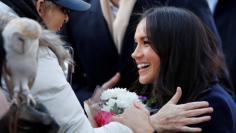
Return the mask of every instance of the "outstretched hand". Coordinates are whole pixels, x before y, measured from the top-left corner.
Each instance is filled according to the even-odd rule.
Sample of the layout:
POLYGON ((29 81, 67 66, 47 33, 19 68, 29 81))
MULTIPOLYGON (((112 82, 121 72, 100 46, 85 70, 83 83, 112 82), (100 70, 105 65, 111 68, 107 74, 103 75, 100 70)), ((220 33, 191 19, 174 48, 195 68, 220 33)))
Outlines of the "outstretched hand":
POLYGON ((96 103, 100 101, 100 97, 103 91, 105 90, 113 87, 119 82, 120 78, 120 73, 116 73, 111 79, 106 82, 100 87, 99 86, 97 87, 96 88, 93 94, 93 96, 89 99, 93 102, 97 102, 96 103))
POLYGON ((84 108, 88 117, 89 120, 91 124, 94 128, 99 126, 95 123, 94 116, 100 109, 100 106, 98 105, 100 101, 100 97, 103 91, 107 89, 111 88, 117 84, 120 79, 120 73, 116 73, 111 79, 106 82, 100 87, 101 86, 96 87, 95 91, 94 92, 92 97, 85 101, 84 102, 84 108))
POLYGON ((123 113, 119 115, 113 116, 112 121, 116 121, 121 123, 127 126, 131 129, 132 129, 134 133, 153 133, 154 130, 150 122, 150 117, 149 112, 145 107, 143 104, 136 102, 130 107, 126 109, 125 109, 123 113))
POLYGON ((180 87, 177 87, 177 90, 174 96, 155 114, 151 116, 151 121, 152 125, 158 132, 159 133, 164 133, 169 132, 167 133, 176 132, 201 132, 201 128, 197 127, 189 127, 188 125, 196 124, 201 123, 207 121, 209 121, 211 118, 208 114, 213 112, 213 108, 209 107, 209 103, 204 101, 198 102, 192 102, 184 104, 181 104, 177 105, 177 104, 180 99, 182 95, 182 91, 180 87), (203 116, 201 116, 205 114, 207 115, 203 116))

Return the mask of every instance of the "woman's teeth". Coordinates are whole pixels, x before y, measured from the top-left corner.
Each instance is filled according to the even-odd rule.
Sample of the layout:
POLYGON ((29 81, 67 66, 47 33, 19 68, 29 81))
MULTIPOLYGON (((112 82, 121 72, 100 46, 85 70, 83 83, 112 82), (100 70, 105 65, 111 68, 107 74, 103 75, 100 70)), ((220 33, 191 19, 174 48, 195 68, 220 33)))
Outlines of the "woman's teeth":
POLYGON ((138 64, 137 67, 139 69, 146 68, 150 65, 148 64, 138 64))

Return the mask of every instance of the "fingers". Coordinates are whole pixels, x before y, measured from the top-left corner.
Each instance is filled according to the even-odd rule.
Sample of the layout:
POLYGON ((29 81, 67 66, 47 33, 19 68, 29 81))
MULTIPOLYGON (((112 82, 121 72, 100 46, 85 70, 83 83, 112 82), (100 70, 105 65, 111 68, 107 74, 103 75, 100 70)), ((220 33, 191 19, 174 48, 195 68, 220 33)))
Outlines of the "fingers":
POLYGON ((139 102, 134 102, 134 107, 135 107, 143 111, 144 112, 146 113, 144 114, 150 115, 150 112, 146 109, 144 105, 139 102))
POLYGON ((188 110, 200 108, 205 108, 209 106, 209 103, 205 101, 200 101, 202 102, 192 102, 184 104, 179 105, 180 107, 181 105, 184 110, 188 110))
POLYGON ((182 95, 182 91, 180 87, 177 87, 176 93, 174 95, 168 102, 168 103, 177 104, 180 99, 182 95))
POLYGON ((119 82, 120 78, 120 73, 116 73, 109 81, 105 82, 102 86, 102 88, 106 89, 111 88, 117 84, 119 82))
POLYGON ((122 117, 117 115, 118 116, 113 116, 111 120, 111 121, 115 121, 121 123, 123 123, 123 118, 122 117))
POLYGON ((187 123, 184 125, 189 125, 202 123, 203 122, 210 121, 211 120, 211 116, 201 116, 203 117, 190 118, 186 118, 184 123, 187 123))
POLYGON ((187 117, 191 117, 198 116, 211 113, 213 112, 213 108, 211 107, 207 108, 203 108, 199 109, 191 110, 186 111, 186 115, 187 117))
POLYGON ((104 89, 100 87, 96 87, 92 96, 90 99, 90 102, 93 103, 98 103, 100 101, 100 97, 102 93, 104 90, 104 89))
POLYGON ((145 106, 139 102, 134 102, 133 104, 136 108, 141 109, 141 108, 145 108, 145 106))
POLYGON ((190 127, 184 126, 180 128, 180 131, 183 132, 191 132, 192 133, 196 132, 200 132, 203 130, 200 128, 194 127, 190 127))

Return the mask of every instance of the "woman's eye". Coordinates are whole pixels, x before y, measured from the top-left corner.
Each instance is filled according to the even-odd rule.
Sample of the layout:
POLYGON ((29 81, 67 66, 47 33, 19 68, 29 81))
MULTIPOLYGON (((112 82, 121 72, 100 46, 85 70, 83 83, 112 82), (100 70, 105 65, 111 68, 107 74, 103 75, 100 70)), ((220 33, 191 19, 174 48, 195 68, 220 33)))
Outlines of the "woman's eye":
POLYGON ((149 44, 149 41, 144 41, 144 44, 149 44))
POLYGON ((150 42, 149 41, 145 41, 142 43, 146 46, 149 46, 150 44, 150 42))

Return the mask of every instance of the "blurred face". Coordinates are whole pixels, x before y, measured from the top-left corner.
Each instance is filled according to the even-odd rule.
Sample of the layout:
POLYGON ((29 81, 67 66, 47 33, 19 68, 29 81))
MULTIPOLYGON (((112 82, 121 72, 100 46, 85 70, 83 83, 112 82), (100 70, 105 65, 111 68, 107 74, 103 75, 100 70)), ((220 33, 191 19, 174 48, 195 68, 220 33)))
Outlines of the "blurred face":
POLYGON ((135 61, 137 65, 139 76, 139 82, 143 84, 149 84, 154 82, 158 74, 160 66, 160 58, 157 53, 153 50, 150 44, 152 43, 148 40, 146 32, 146 21, 144 18, 138 25, 135 34, 135 41, 137 45, 135 51, 132 53, 132 57, 135 61))
POLYGON ((37 3, 37 10, 40 16, 41 17, 48 28, 48 29, 56 32, 57 31, 61 28, 63 24, 67 22, 69 18, 68 17, 68 10, 67 10, 64 8, 57 5, 50 1, 44 0, 38 0, 37 3))

